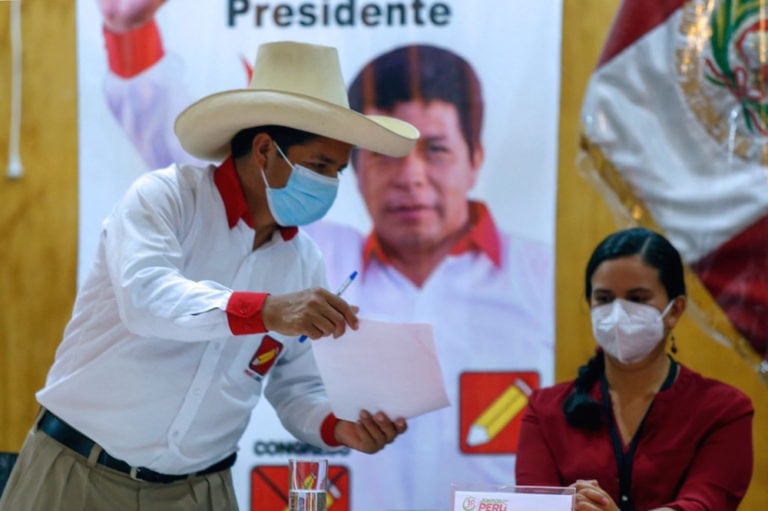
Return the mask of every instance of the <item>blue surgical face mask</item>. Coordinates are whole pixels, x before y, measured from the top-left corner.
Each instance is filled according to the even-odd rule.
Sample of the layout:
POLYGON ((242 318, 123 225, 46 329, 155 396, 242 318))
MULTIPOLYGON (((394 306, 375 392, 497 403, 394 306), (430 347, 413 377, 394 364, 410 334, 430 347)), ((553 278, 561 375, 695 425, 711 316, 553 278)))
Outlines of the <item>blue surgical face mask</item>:
POLYGON ((324 176, 303 166, 291 163, 277 144, 274 144, 278 152, 292 168, 288 181, 284 188, 270 188, 262 168, 262 176, 265 183, 268 206, 276 222, 282 226, 296 226, 309 224, 322 218, 328 211, 336 198, 339 182, 339 178, 324 176))

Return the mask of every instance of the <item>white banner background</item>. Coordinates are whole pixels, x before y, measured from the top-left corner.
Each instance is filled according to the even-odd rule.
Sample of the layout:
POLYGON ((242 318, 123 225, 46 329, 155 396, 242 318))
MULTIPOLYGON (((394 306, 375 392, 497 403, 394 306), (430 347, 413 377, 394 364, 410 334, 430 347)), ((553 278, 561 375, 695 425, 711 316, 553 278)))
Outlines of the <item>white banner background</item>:
MULTIPOLYGON (((426 43, 449 48, 469 61, 480 77, 486 105, 483 132, 486 159, 472 196, 487 202, 500 230, 554 245, 558 105, 559 101, 561 2, 557 0, 528 1, 524 0, 487 1, 453 0, 423 3, 422 25, 416 25, 411 7, 419 2, 405 3, 410 14, 407 26, 364 27, 358 21, 355 27, 326 26, 278 28, 269 16, 264 16, 262 26, 256 26, 255 0, 189 0, 166 2, 156 15, 166 53, 182 62, 172 87, 191 101, 219 90, 246 87, 247 77, 241 58, 252 63, 259 43, 286 39, 338 46, 345 80, 350 81, 369 58, 395 47, 410 43, 426 43), (439 2, 451 9, 445 26, 430 25, 426 11, 439 2), (229 5, 248 8, 247 14, 235 16, 234 27, 227 23, 229 5)), ((79 275, 81 281, 94 256, 101 222, 131 182, 148 169, 107 107, 103 85, 109 73, 97 0, 79 0, 77 10, 78 44, 80 184, 79 275)), ((234 473, 241 510, 250 509, 249 480, 255 439, 289 439, 266 401, 261 402, 253 416, 234 473)), ((339 198, 329 214, 329 219, 352 224, 367 233, 371 223, 356 189, 353 172, 344 173, 339 198)), ((281 2, 295 5, 312 4, 318 9, 353 3, 358 14, 363 2, 319 0, 315 2, 281 2)), ((269 458, 269 463, 284 463, 286 456, 269 458)), ((507 481, 480 481, 512 483, 515 474, 510 473, 507 481)), ((447 505, 449 490, 438 499, 447 505)))

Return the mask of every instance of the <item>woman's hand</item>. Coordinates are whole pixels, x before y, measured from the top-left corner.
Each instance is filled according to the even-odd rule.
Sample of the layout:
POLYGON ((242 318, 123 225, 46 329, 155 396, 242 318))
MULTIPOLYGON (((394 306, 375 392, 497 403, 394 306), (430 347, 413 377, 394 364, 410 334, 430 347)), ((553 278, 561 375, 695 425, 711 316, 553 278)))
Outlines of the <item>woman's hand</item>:
POLYGON ((596 480, 579 480, 570 486, 576 489, 575 500, 575 511, 618 511, 618 507, 607 492, 601 488, 596 480))

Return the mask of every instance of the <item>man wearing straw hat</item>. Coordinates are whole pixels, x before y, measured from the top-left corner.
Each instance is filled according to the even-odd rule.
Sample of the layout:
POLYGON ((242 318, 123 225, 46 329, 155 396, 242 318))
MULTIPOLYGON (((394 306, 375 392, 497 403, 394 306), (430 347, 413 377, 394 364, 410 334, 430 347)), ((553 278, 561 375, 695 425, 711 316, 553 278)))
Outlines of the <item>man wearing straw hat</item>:
POLYGON ((347 164, 353 145, 392 156, 407 155, 419 134, 412 125, 389 117, 365 116, 349 108, 335 48, 280 41, 260 46, 250 88, 213 94, 191 105, 176 119, 175 131, 184 149, 198 158, 223 163, 205 168, 174 165, 144 175, 136 181, 103 224, 97 257, 80 291, 44 388, 36 394, 42 409, 24 445, 0 503, 0 510, 237 510, 229 468, 234 463, 237 444, 263 389, 285 427, 299 439, 324 448, 344 446, 370 454, 379 450, 407 429, 405 421, 363 411, 357 423, 338 420, 332 414, 308 343, 299 343, 298 337, 338 336, 357 325, 356 309, 327 290, 322 258, 314 242, 295 227, 322 218, 335 199, 339 173, 347 164))

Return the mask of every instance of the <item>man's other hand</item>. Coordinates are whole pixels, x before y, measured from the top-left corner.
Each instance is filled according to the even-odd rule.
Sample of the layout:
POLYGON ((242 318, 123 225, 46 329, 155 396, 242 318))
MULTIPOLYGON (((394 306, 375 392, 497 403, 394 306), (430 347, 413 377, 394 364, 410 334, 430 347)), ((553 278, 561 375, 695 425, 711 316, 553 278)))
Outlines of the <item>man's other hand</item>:
POLYGON ((398 436, 407 430, 407 422, 402 418, 393 421, 382 412, 377 412, 374 417, 368 411, 362 411, 358 422, 352 422, 340 419, 335 428, 335 434, 337 441, 348 447, 365 453, 372 454, 381 450, 398 436))

